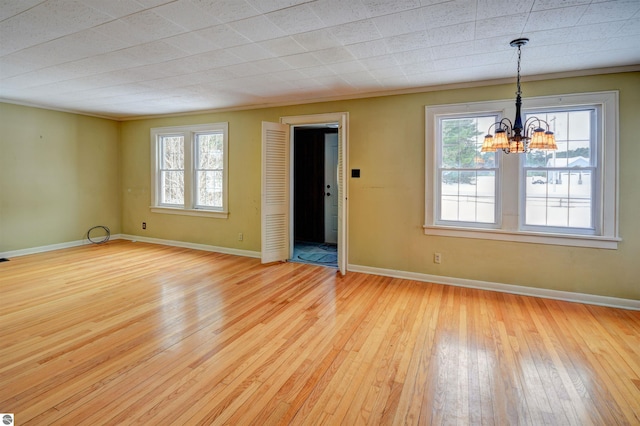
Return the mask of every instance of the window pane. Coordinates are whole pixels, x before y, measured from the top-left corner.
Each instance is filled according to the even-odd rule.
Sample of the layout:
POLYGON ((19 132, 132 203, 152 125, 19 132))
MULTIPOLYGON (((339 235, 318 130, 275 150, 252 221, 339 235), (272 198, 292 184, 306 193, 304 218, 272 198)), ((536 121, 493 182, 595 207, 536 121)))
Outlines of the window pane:
POLYGON ((525 187, 526 225, 584 228, 593 228, 592 205, 592 180, 593 174, 591 170, 566 170, 538 171, 527 170, 525 187))
POLYGON ((592 165, 591 142, 592 121, 596 110, 575 110, 550 113, 544 113, 526 114, 526 119, 534 116, 546 121, 554 133, 558 147, 558 151, 547 151, 533 150, 527 155, 526 166, 571 167, 592 165), (546 165, 541 163, 544 155, 546 165))
POLYGON ((200 134, 196 137, 198 161, 198 169, 223 169, 223 133, 213 133, 211 134, 200 134))
POLYGON ((442 171, 441 186, 441 203, 440 220, 488 223, 495 223, 495 171, 484 171, 480 172, 472 171, 442 171))
POLYGON ((455 171, 442 171, 441 186, 441 220, 459 221, 459 172, 455 171))
POLYGON ((161 171, 160 175, 161 183, 161 189, 160 193, 161 197, 161 203, 166 204, 184 205, 184 171, 161 171))
POLYGON ((197 205, 202 206, 222 208, 223 204, 223 175, 222 171, 199 171, 197 174, 198 189, 197 187, 197 205))
POLYGON ((592 187, 592 175, 591 171, 572 171, 569 175, 568 181, 570 198, 568 199, 569 207, 569 227, 588 228, 593 228, 591 191, 592 187))
POLYGON ((526 154, 526 158, 525 162, 526 166, 531 167, 546 167, 550 158, 551 158, 552 154, 545 150, 532 149, 529 153, 526 154))
POLYGON ((441 120, 441 165, 445 168, 464 168, 493 167, 495 163, 495 153, 481 153, 481 149, 485 130, 496 120, 495 116, 487 117, 444 119, 441 120))
POLYGON ((496 210, 495 181, 495 171, 482 171, 477 174, 476 182, 477 196, 477 217, 476 221, 484 223, 495 223, 496 219, 495 214, 496 210))
POLYGON ((526 178, 526 197, 525 201, 526 205, 526 216, 527 224, 534 225, 547 225, 547 191, 548 173, 545 171, 528 171, 526 178))
POLYGON ((160 168, 166 170, 184 170, 184 138, 181 136, 163 136, 160 138, 161 154, 160 168))
POLYGON ((547 183, 546 211, 547 221, 546 225, 549 226, 568 227, 568 222, 569 204, 568 202, 569 192, 565 174, 555 171, 550 173, 552 182, 547 183), (563 182, 563 174, 565 178, 563 182))
POLYGON ((591 135, 591 124, 592 110, 585 110, 583 111, 578 111, 568 112, 568 134, 570 140, 589 140, 591 135))

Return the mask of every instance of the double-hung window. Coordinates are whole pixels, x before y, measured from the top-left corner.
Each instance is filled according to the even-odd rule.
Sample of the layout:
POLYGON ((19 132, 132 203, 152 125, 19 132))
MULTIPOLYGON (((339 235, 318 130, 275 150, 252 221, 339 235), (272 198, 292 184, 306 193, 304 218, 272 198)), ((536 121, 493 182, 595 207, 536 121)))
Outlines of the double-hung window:
POLYGON ((484 134, 483 131, 498 119, 498 114, 467 114, 462 116, 452 115, 442 115, 437 122, 440 142, 436 147, 436 160, 437 168, 436 177, 437 199, 437 223, 441 224, 486 227, 496 227, 497 219, 499 170, 495 153, 480 153, 484 134))
POLYGON ((558 147, 556 151, 531 150, 523 159, 521 180, 523 188, 522 204, 523 219, 522 228, 534 231, 586 234, 594 235, 598 233, 599 216, 597 188, 602 167, 598 167, 598 145, 603 143, 599 140, 597 121, 602 112, 599 105, 558 108, 536 112, 535 116, 548 122, 554 130, 558 147))
POLYGON ((528 154, 481 153, 482 140, 490 125, 504 117, 512 118, 515 114, 513 101, 499 101, 426 107, 426 161, 425 234, 615 249, 619 240, 617 211, 618 189, 617 167, 618 163, 617 92, 594 93, 524 99, 523 119, 534 116, 547 121, 555 135, 558 147, 556 151, 532 150, 528 154))
POLYGON ((203 125, 156 128, 151 129, 152 175, 152 212, 219 217, 226 218, 228 214, 227 202, 228 196, 228 163, 227 159, 228 141, 228 123, 216 123, 203 125))

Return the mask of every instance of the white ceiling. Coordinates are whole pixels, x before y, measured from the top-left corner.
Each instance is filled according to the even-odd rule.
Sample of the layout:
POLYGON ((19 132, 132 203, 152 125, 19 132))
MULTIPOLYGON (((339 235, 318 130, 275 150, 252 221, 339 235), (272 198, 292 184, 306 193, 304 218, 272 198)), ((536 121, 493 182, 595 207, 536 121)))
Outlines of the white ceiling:
POLYGON ((0 0, 0 97, 6 101, 118 118, 270 104, 296 103, 429 86, 515 77, 517 50, 508 45, 512 38, 527 37, 531 40, 522 53, 522 76, 640 64, 640 0, 260 0, 0 0))

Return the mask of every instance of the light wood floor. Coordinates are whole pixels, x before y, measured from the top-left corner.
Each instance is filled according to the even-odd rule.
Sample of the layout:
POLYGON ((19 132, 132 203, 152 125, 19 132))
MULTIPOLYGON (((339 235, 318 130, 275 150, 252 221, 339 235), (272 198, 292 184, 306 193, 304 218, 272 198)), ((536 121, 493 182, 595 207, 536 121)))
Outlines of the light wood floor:
POLYGON ((314 424, 520 424, 587 425, 640 424, 640 312, 606 308, 352 273, 342 278, 332 269, 294 263, 263 266, 255 259, 139 243, 114 241, 100 246, 89 246, 15 258, 0 265, 0 412, 14 413, 17 425, 69 425, 314 424))

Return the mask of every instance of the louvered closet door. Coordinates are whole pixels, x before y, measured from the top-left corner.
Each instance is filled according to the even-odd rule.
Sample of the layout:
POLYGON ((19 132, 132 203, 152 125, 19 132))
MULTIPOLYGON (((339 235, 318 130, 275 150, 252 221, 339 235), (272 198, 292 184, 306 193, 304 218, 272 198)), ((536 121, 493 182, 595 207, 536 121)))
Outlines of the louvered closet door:
POLYGON ((277 123, 262 122, 262 182, 261 205, 261 227, 262 245, 261 249, 262 263, 267 263, 277 261, 286 261, 289 257, 289 168, 289 126, 277 123))

